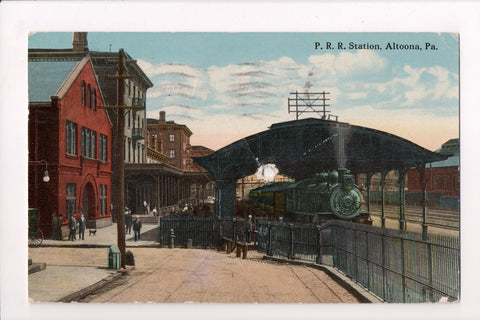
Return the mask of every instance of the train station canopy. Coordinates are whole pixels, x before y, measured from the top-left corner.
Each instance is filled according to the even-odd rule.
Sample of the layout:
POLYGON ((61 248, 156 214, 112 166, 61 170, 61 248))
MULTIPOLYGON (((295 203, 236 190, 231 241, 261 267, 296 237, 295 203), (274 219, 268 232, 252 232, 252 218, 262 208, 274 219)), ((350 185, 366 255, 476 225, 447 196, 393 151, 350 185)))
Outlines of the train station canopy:
POLYGON ((322 119, 309 118, 273 124, 268 130, 246 137, 220 149, 210 155, 194 158, 194 161, 206 169, 215 181, 235 181, 243 177, 254 174, 261 165, 270 164, 275 164, 281 174, 297 180, 311 177, 320 172, 326 172, 340 168, 346 168, 355 174, 384 172, 415 167, 420 168, 427 163, 444 160, 449 156, 430 151, 410 141, 389 133, 373 129, 341 122, 322 119))

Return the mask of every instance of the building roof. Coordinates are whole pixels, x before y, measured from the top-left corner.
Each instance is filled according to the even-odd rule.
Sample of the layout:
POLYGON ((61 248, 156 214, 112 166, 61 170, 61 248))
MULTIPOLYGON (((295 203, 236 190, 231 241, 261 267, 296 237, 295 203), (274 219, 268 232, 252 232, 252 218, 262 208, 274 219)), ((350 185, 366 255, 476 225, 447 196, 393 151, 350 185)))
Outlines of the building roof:
MULTIPOLYGON (((117 74, 118 70, 118 64, 119 52, 78 51, 70 49, 29 49, 29 60, 33 61, 44 62, 62 61, 67 62, 79 61, 88 56, 89 56, 98 78, 100 88, 104 96, 106 105, 112 105, 116 103, 117 95, 116 89, 117 85, 116 79, 111 77, 117 74)), ((124 52, 125 57, 126 73, 133 76, 138 83, 146 89, 152 87, 153 84, 136 62, 128 53, 124 52)))
POLYGON ((78 63, 78 61, 28 61, 28 86, 29 102, 33 103, 36 102, 50 102, 50 97, 56 95, 62 85, 72 72, 75 67, 78 63))
POLYGON ((393 170, 414 167, 419 167, 425 164, 437 161, 446 160, 448 156, 433 152, 419 146, 412 142, 389 133, 369 128, 329 120, 310 118, 273 124, 268 130, 241 139, 207 156, 192 158, 197 163, 206 169, 215 180, 234 181, 254 173, 261 164, 275 164, 281 174, 299 180, 313 177, 316 173, 327 172, 340 168, 346 168, 355 174, 366 173, 387 172, 393 170))
POLYGON ((157 120, 151 118, 147 118, 147 128, 150 129, 182 129, 185 133, 187 136, 191 136, 193 134, 191 130, 186 125, 182 124, 178 124, 173 121, 168 121, 162 124, 157 120))
POLYGON ((457 155, 453 156, 448 158, 448 159, 441 161, 432 162, 431 165, 432 168, 447 167, 454 167, 459 166, 459 156, 457 155))
POLYGON ((433 162, 431 163, 431 167, 435 168, 444 167, 450 167, 459 166, 460 160, 459 153, 460 155, 460 143, 458 138, 454 139, 451 139, 446 142, 442 144, 441 148, 434 152, 444 155, 451 156, 445 160, 433 162))
POLYGON ((459 155, 460 149, 460 143, 458 138, 454 139, 451 139, 449 140, 443 144, 442 144, 441 148, 435 151, 436 152, 443 154, 450 155, 459 155))

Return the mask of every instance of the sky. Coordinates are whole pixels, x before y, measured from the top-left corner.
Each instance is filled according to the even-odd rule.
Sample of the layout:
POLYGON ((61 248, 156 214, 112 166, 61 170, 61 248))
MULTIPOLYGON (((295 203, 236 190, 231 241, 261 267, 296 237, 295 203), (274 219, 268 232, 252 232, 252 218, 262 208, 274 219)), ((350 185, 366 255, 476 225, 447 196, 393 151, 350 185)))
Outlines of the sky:
MULTIPOLYGON (((430 150, 435 150, 451 138, 459 138, 459 36, 451 33, 149 33, 105 33, 89 32, 87 45, 91 51, 118 51, 121 47, 135 60, 154 84, 147 92, 147 117, 157 119, 160 110, 166 111, 166 119, 187 125, 192 131, 191 144, 205 146, 216 150, 242 138, 268 129, 273 123, 294 120, 297 115, 288 112, 288 100, 292 92, 329 92, 329 109, 340 121, 385 131, 402 137, 430 150)), ((29 48, 71 48, 72 33, 34 33, 29 36, 29 48)), ((321 114, 309 113, 301 115, 300 119, 311 117, 320 118, 321 114)))

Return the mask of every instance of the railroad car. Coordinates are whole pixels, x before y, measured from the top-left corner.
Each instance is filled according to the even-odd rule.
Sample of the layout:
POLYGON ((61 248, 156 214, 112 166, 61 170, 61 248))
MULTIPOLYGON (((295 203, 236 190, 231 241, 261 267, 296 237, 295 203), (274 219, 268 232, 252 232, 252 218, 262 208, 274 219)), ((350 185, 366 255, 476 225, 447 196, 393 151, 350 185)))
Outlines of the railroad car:
POLYGON ((331 219, 339 219, 365 223, 369 223, 371 220, 368 213, 361 210, 362 197, 361 193, 354 183, 354 177, 345 169, 340 169, 327 173, 321 173, 310 179, 287 183, 275 183, 250 190, 248 196, 248 200, 251 205, 262 209, 274 215, 283 217, 287 220, 315 222, 320 222, 331 219))

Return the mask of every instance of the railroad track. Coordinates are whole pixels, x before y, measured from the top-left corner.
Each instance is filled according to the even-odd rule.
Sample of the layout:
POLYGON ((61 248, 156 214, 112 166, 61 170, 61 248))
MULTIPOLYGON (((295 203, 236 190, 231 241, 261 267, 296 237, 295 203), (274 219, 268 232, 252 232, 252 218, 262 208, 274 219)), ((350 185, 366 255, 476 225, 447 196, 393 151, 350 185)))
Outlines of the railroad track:
MULTIPOLYGON (((459 230, 460 220, 460 215, 458 211, 445 210, 439 209, 427 209, 426 216, 426 224, 433 227, 441 228, 451 230, 459 230)), ((405 221, 413 223, 423 223, 423 215, 422 208, 414 207, 405 207, 405 221)), ((398 207, 394 205, 386 205, 384 212, 386 218, 393 219, 399 219, 398 207)), ((380 217, 381 215, 381 206, 377 204, 370 204, 370 213, 375 216, 380 217)))

